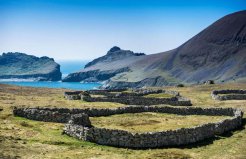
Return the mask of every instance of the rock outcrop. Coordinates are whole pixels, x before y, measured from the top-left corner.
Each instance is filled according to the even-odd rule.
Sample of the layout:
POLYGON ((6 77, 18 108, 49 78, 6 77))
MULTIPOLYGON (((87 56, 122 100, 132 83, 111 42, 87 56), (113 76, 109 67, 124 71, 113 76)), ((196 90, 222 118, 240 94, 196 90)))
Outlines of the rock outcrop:
POLYGON ((10 52, 8 53, 3 53, 0 57, 0 79, 10 79, 14 78, 21 79, 30 79, 38 81, 57 81, 61 80, 61 78, 60 65, 55 62, 54 59, 45 56, 40 58, 22 53, 15 52, 15 53, 10 52))
POLYGON ((187 84, 191 84, 204 83, 205 81, 212 80, 216 83, 220 83, 234 81, 246 81, 246 11, 241 11, 226 16, 220 19, 176 49, 165 52, 143 56, 137 56, 129 52, 124 54, 124 58, 121 53, 123 51, 116 47, 113 48, 104 56, 94 60, 86 65, 86 68, 74 74, 70 74, 64 81, 83 81, 92 77, 95 81, 95 77, 98 81, 106 81, 102 87, 112 89, 119 88, 136 87, 153 86, 176 85, 180 83, 187 84), (77 77, 78 75, 83 76, 78 78, 72 78, 76 75, 77 77), (98 78, 102 76, 105 78, 98 78))

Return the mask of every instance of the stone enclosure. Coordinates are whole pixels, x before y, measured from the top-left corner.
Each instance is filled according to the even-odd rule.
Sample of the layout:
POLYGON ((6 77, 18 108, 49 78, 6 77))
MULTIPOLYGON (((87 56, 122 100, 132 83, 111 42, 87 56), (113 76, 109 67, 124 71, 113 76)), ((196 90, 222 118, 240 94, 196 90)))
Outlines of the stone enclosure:
POLYGON ((226 108, 214 108, 182 107, 158 106, 127 106, 129 107, 124 107, 112 109, 79 109, 47 108, 15 108, 13 111, 14 115, 23 117, 34 120, 66 123, 64 129, 64 133, 82 140, 88 141, 100 144, 118 147, 137 148, 154 148, 168 146, 175 146, 184 145, 201 141, 234 129, 238 127, 242 124, 242 119, 243 113, 240 109, 226 108), (116 114, 131 113, 139 113, 142 112, 150 112, 169 113, 183 115, 213 115, 211 116, 221 115, 230 117, 230 118, 214 123, 209 123, 193 127, 158 132, 132 133, 127 131, 94 127, 90 122, 89 117, 102 116, 107 116, 116 114))
POLYGON ((125 90, 88 90, 90 91, 65 92, 64 95, 65 98, 71 100, 83 100, 89 102, 113 102, 120 103, 128 105, 152 105, 165 104, 177 106, 190 106, 192 105, 190 100, 181 96, 178 92, 173 91, 161 90, 149 90, 139 89, 137 90, 133 90, 130 92, 125 92, 125 90), (144 97, 145 96, 151 94, 161 94, 159 93, 163 93, 172 95, 173 96, 168 98, 164 98, 144 97))
POLYGON ((225 100, 246 100, 246 90, 216 90, 212 91, 211 95, 213 99, 218 100, 222 100, 220 101, 225 100))
MULTIPOLYGON (((93 142, 98 144, 119 147, 142 149, 185 145, 201 141, 240 127, 242 123, 243 112, 239 109, 227 108, 211 108, 189 107, 174 107, 175 105, 184 106, 190 106, 191 104, 190 100, 180 96, 179 92, 163 90, 148 90, 140 89, 131 91, 123 90, 91 90, 87 91, 65 92, 64 97, 70 100, 84 100, 90 102, 116 102, 131 105, 117 108, 111 108, 97 109, 93 108, 81 109, 53 108, 14 108, 13 112, 15 116, 23 117, 34 120, 49 122, 54 122, 65 123, 64 132, 66 134, 85 141, 93 142), (213 122, 187 128, 184 128, 154 132, 134 133, 122 130, 94 127, 90 120, 90 117, 110 116, 111 115, 129 113, 140 113, 143 112, 150 112, 167 113, 181 115, 199 115, 222 116, 227 116, 229 117, 218 122, 213 122), (171 94, 166 98, 159 98, 151 97, 146 98, 145 96, 151 94, 161 94, 159 93, 171 94), (158 104, 168 104, 171 106, 160 105, 158 104)), ((212 98, 222 100, 229 99, 243 99, 246 94, 246 91, 242 90, 222 90, 218 91, 212 91, 212 98), (229 94, 225 97, 218 94, 229 94), (234 94, 239 95, 235 98, 234 94)))

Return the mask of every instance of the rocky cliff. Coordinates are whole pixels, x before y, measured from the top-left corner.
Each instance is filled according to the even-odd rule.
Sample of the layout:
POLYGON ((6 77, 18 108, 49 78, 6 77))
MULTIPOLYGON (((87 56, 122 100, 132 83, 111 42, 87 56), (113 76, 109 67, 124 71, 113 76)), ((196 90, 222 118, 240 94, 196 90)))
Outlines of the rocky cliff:
POLYGON ((116 46, 115 46, 109 50, 106 55, 98 58, 86 64, 84 69, 80 71, 73 73, 69 74, 66 78, 63 79, 64 82, 78 82, 82 81, 87 82, 94 82, 103 81, 107 80, 116 75, 125 72, 130 72, 129 65, 132 63, 137 59, 139 59, 145 55, 144 53, 135 53, 129 50, 123 50, 116 46))
POLYGON ((50 58, 44 56, 39 58, 34 56, 16 52, 14 53, 10 52, 8 53, 3 53, 0 57, 0 79, 9 79, 13 78, 24 79, 30 79, 40 81, 57 81, 61 80, 61 78, 60 65, 55 62, 54 59, 50 58))
POLYGON ((70 74, 65 80, 72 81, 78 79, 79 82, 88 79, 94 79, 97 81, 106 81, 103 86, 106 88, 140 87, 147 86, 153 86, 174 85, 180 83, 190 84, 195 83, 202 83, 207 80, 213 80, 217 83, 236 81, 246 81, 246 11, 241 11, 226 16, 220 19, 176 49, 165 52, 143 56, 137 56, 131 55, 124 58, 115 54, 111 58, 110 54, 116 52, 121 51, 117 47, 108 52, 106 55, 87 64, 84 69, 74 74, 70 74), (102 76, 105 78, 98 78, 98 76, 102 76), (78 76, 84 76, 82 77, 78 78, 78 76))

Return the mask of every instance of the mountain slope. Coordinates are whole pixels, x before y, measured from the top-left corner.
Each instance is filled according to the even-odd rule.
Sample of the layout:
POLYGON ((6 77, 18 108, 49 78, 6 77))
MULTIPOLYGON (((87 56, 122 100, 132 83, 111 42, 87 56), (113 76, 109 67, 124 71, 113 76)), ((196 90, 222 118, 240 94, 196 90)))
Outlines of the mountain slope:
POLYGON ((0 79, 8 79, 12 78, 25 79, 32 79, 40 81, 57 81, 61 80, 61 78, 60 65, 55 62, 54 59, 46 57, 40 57, 40 58, 22 53, 18 53, 16 52, 14 53, 11 52, 7 53, 3 53, 0 57, 0 79))
POLYGON ((89 78, 94 78, 94 74, 89 72, 97 71, 96 75, 102 73, 107 76, 107 70, 114 71, 124 69, 114 73, 107 77, 99 80, 107 80, 104 86, 106 88, 133 87, 154 86, 173 85, 181 82, 184 83, 201 83, 207 80, 215 80, 215 82, 226 82, 234 80, 238 81, 246 78, 246 11, 241 11, 226 16, 220 19, 179 47, 173 50, 166 52, 138 57, 134 57, 128 62, 125 58, 110 61, 100 60, 103 58, 97 58, 96 63, 92 62, 84 69, 79 72, 85 75, 84 79, 89 78))
POLYGON ((246 11, 241 11, 224 17, 213 24, 200 33, 178 48, 173 52, 164 68, 170 72, 171 72, 172 76, 179 78, 188 82, 202 81, 208 79, 213 79, 219 82, 231 80, 235 78, 244 77, 246 76, 246 19, 246 11))

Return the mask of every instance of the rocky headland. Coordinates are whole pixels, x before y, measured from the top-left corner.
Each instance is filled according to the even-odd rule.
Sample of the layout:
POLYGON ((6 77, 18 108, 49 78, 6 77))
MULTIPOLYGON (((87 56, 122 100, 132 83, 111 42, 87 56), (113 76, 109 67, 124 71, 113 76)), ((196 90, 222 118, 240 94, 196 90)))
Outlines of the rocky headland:
POLYGON ((55 62, 53 58, 45 57, 47 56, 41 57, 36 57, 34 56, 16 52, 9 52, 7 53, 3 53, 0 57, 0 79, 19 79, 23 80, 24 79, 28 79, 38 81, 57 81, 61 80, 61 78, 60 65, 55 62))

